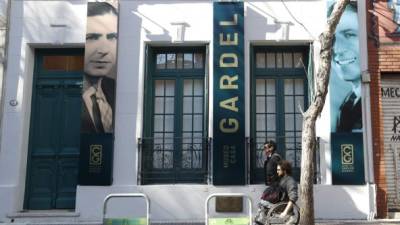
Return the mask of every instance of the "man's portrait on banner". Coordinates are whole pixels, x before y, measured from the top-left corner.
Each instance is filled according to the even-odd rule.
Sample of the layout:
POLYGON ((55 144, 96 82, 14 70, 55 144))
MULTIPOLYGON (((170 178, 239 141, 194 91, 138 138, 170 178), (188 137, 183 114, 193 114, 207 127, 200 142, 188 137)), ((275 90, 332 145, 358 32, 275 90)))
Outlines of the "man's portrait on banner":
POLYGON ((85 50, 84 73, 82 97, 83 102, 82 113, 82 121, 81 132, 88 133, 113 133, 114 126, 115 94, 116 65, 117 59, 118 20, 118 11, 113 5, 107 2, 89 2, 87 13, 87 26, 85 50))
MULTIPOLYGON (((351 3, 346 8, 336 29, 333 45, 330 84, 331 116, 331 132, 361 132, 362 128, 361 95, 361 77, 360 56, 358 26, 357 3, 351 3)), ((333 9, 334 2, 333 0, 328 11, 328 17, 333 9)))

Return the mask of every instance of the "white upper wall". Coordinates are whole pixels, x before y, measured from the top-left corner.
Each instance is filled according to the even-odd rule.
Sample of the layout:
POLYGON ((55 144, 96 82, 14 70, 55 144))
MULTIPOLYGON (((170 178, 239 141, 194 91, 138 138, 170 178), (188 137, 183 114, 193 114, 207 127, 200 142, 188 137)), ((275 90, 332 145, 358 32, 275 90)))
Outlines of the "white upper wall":
MULTIPOLYGON (((289 1, 284 4, 278 1, 245 1, 245 39, 250 41, 281 40, 305 40, 310 41, 317 37, 324 25, 326 2, 321 0, 312 0, 308 1, 289 1), (298 23, 302 23, 304 27, 298 23)), ((129 13, 136 15, 141 21, 141 26, 145 34, 143 40, 148 41, 171 41, 176 32, 176 27, 170 23, 184 22, 188 25, 186 29, 185 41, 211 41, 213 32, 213 8, 212 1, 151 1, 121 1, 122 10, 130 9, 128 14, 123 12, 123 18, 122 23, 128 22, 123 19, 130 18, 129 13)), ((122 28, 121 32, 125 32, 122 28)))
POLYGON ((325 23, 326 2, 322 0, 311 0, 307 1, 285 1, 285 5, 280 1, 245 1, 245 36, 247 40, 254 41, 270 40, 275 41, 295 41, 302 40, 311 41, 319 35, 325 23), (300 25, 299 23, 303 24, 304 26, 300 25))
POLYGON ((137 8, 132 10, 132 13, 141 19, 141 23, 142 31, 144 31, 144 41, 172 41, 176 36, 176 30, 177 26, 171 24, 183 22, 186 23, 185 41, 196 41, 198 42, 211 41, 212 37, 212 28, 213 24, 212 17, 212 5, 207 1, 193 1, 193 3, 176 3, 172 4, 167 1, 140 1, 132 3, 128 2, 124 4, 137 8))
POLYGON ((79 43, 83 44, 85 40, 86 26, 86 1, 82 0, 75 0, 71 1, 24 1, 23 14, 19 17, 23 19, 24 27, 23 33, 26 43, 36 43, 65 44, 70 43, 72 44, 79 43), (64 25, 67 27, 63 28, 55 27, 55 25, 64 25))
MULTIPOLYGON (((213 32, 212 26, 213 12, 212 1, 197 0, 179 1, 158 0, 136 1, 120 0, 121 7, 120 28, 120 36, 127 36, 136 28, 124 26, 139 18, 139 25, 142 29, 140 33, 144 41, 171 41, 176 33, 176 27, 170 23, 183 22, 187 23, 185 41, 211 41, 213 32)), ((324 0, 311 0, 307 1, 287 1, 285 6, 281 1, 245 1, 245 38, 250 41, 277 40, 312 40, 318 36, 324 25, 325 11, 326 4, 324 0), (302 23, 304 27, 298 23, 302 23)), ((56 1, 41 1, 12 2, 14 5, 23 4, 23 10, 13 13, 13 19, 24 19, 23 33, 27 43, 51 43, 55 44, 62 43, 84 43, 84 38, 86 26, 86 0, 56 1), (65 29, 52 27, 50 25, 67 25, 65 29)), ((0 5, 6 0, 0 0, 0 5)))

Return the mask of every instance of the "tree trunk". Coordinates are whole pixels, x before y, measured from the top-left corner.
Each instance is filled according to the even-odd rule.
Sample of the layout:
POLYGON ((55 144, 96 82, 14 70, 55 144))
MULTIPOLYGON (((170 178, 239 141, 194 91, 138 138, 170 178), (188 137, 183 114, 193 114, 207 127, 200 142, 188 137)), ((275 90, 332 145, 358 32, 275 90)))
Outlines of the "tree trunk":
POLYGON ((316 146, 316 137, 315 126, 317 118, 320 115, 325 103, 328 87, 330 74, 332 53, 332 42, 336 27, 346 7, 350 0, 338 0, 327 22, 324 32, 318 37, 321 44, 319 66, 315 81, 316 85, 315 95, 308 109, 303 116, 302 145, 301 171, 300 186, 300 202, 302 206, 300 209, 300 225, 314 225, 314 202, 313 193, 314 171, 314 157, 316 146))

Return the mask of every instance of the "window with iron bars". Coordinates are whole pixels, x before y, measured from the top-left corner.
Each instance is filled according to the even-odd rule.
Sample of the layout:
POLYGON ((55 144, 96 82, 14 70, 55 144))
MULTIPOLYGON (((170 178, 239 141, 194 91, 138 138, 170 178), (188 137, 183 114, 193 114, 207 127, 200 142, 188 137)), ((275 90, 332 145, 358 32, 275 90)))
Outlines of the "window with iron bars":
POLYGON ((307 81, 306 72, 307 48, 294 46, 288 47, 265 47, 257 46, 252 48, 251 100, 251 183, 264 183, 264 162, 266 158, 263 149, 265 141, 272 140, 277 143, 277 152, 285 159, 291 162, 293 169, 293 175, 298 181, 300 174, 301 148, 302 115, 301 110, 307 110, 307 81))
POLYGON ((159 47, 149 49, 148 54, 146 89, 144 105, 145 112, 144 117, 144 136, 141 140, 140 150, 141 154, 141 168, 140 179, 142 184, 165 183, 206 183, 208 173, 208 155, 207 123, 207 105, 205 75, 205 47, 179 47, 173 48, 159 47))

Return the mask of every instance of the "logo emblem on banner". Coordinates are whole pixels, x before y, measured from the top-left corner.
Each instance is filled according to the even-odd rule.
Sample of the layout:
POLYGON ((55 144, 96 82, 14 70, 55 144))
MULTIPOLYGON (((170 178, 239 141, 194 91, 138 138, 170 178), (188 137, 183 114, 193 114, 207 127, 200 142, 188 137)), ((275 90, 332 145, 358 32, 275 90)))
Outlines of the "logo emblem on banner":
POLYGON ((92 145, 91 144, 90 149, 89 165, 97 166, 102 164, 102 154, 103 146, 101 145, 92 145))
POLYGON ((342 164, 346 165, 353 164, 354 164, 354 146, 351 144, 342 144, 341 146, 342 164))

